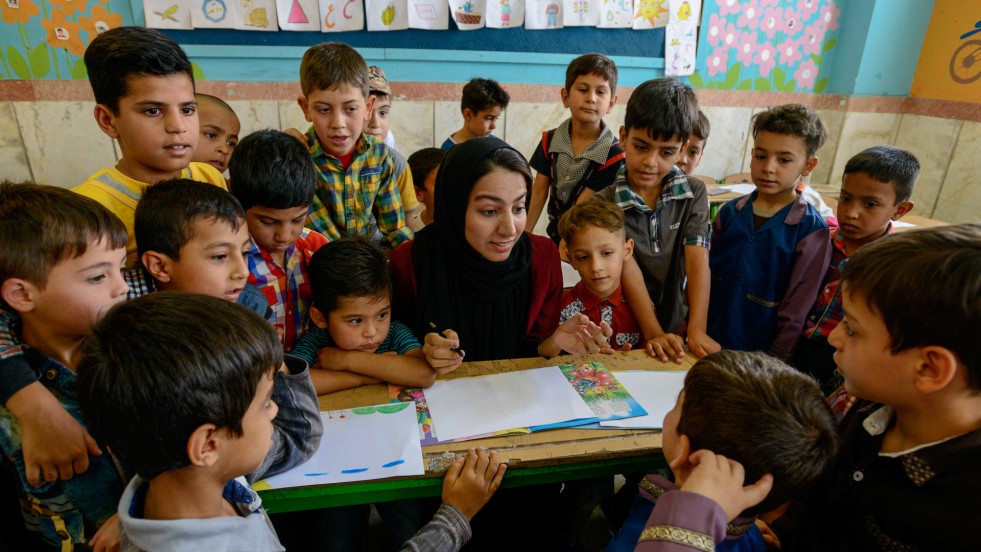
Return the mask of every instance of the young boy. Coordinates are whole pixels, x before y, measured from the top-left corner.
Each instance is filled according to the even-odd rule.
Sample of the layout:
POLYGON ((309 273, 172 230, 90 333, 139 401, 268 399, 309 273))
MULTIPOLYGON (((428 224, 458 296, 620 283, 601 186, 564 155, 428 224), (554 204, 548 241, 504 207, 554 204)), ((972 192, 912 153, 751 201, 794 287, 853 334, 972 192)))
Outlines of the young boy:
MULTIPOLYGON (((373 106, 373 100, 369 95, 369 79, 367 65, 359 53, 347 44, 332 42, 314 45, 305 52, 300 69, 300 81, 303 95, 297 100, 311 126, 304 138, 318 170, 319 183, 310 208, 309 224, 331 241, 344 236, 371 236, 372 214, 382 235, 381 244, 390 249, 412 238, 412 232, 407 225, 399 190, 412 188, 399 183, 388 147, 363 133, 363 128, 373 106)), ((407 170, 401 174, 407 178, 407 170)))
POLYGON ((199 143, 199 126, 191 64, 182 49, 172 40, 158 31, 141 27, 120 27, 95 36, 85 53, 85 63, 97 105, 94 112, 96 122, 105 134, 118 142, 122 157, 115 166, 97 172, 73 190, 103 204, 123 221, 129 235, 127 246, 127 266, 134 269, 138 264, 133 226, 136 206, 146 188, 161 181, 177 178, 192 179, 225 188, 225 181, 218 170, 208 164, 192 162, 193 153, 199 143))
MULTIPOLYGON (((368 70, 369 74, 369 94, 373 102, 371 112, 365 128, 365 133, 373 136, 387 145, 394 165, 394 172, 399 188, 403 211, 407 224, 411 230, 415 228, 419 213, 422 208, 414 196, 414 183, 411 172, 406 175, 407 161, 397 150, 394 137, 389 129, 392 100, 392 91, 383 71, 378 66, 369 66, 368 70)), ((377 223, 373 223, 375 236, 372 241, 380 241, 381 235, 377 229, 377 223)))
POLYGON ((482 78, 473 78, 463 88, 461 103, 461 110, 464 120, 463 125, 460 129, 449 136, 441 145, 441 149, 448 150, 455 145, 473 138, 492 135, 498 120, 509 104, 510 96, 495 80, 482 78))
MULTIPOLYGON (((844 319, 829 336, 847 391, 862 399, 847 415, 840 429, 845 439, 836 462, 810 495, 772 525, 785 550, 971 550, 976 544, 975 521, 981 508, 981 480, 977 468, 981 459, 981 351, 978 347, 981 312, 981 225, 974 223, 912 231, 875 241, 854 253, 842 269, 844 319)), ((743 504, 752 504, 760 494, 742 489, 742 470, 721 461, 702 470, 706 474, 714 470, 713 483, 683 497, 689 514, 670 521, 684 529, 718 537, 723 533, 727 515, 743 504)), ((659 504, 653 515, 667 518, 672 513, 659 504)))
POLYGON ((316 169, 306 148, 291 136, 275 130, 262 130, 249 135, 242 140, 229 169, 233 184, 232 193, 244 209, 247 226, 252 239, 248 255, 248 281, 259 288, 275 313, 276 326, 282 330, 284 351, 289 352, 309 322, 308 312, 312 299, 308 266, 312 255, 328 241, 324 236, 303 226, 317 185, 316 169))
POLYGON ((577 204, 564 214, 558 223, 558 235, 567 243, 569 260, 581 277, 580 282, 563 293, 559 324, 576 314, 585 313, 593 323, 598 325, 604 322, 612 328, 611 343, 617 349, 629 350, 640 342, 641 335, 639 326, 623 295, 620 279, 624 261, 631 257, 634 246, 633 240, 626 237, 624 216, 619 207, 609 202, 593 201, 577 204))
POLYGON ((537 172, 533 187, 528 216, 528 228, 535 228, 544 204, 548 204, 548 220, 547 233, 558 244, 560 240, 557 228, 559 219, 571 206, 588 198, 598 191, 612 184, 623 163, 624 155, 613 133, 603 122, 603 117, 610 113, 616 102, 617 68, 613 61, 601 54, 586 54, 573 60, 566 69, 565 86, 561 91, 562 105, 570 110, 570 117, 555 129, 545 132, 529 163, 537 172))
MULTIPOLYGON (((0 259, 0 283, 4 308, 19 315, 18 323, 11 328, 18 347, 16 355, 28 368, 34 382, 15 390, 0 411, 0 447, 4 452, 3 465, 15 475, 24 523, 33 537, 32 548, 60 550, 89 543, 111 545, 116 503, 130 474, 118 466, 111 451, 102 452, 92 440, 75 459, 68 458, 64 466, 48 466, 40 475, 29 461, 29 454, 48 439, 60 439, 62 428, 35 424, 38 414, 54 412, 68 418, 64 425, 83 433, 85 425, 75 394, 76 372, 82 348, 92 326, 111 306, 126 299, 128 287, 121 274, 126 256, 127 231, 120 220, 97 202, 64 189, 40 185, 0 183, 0 239, 5 247, 0 259), (105 524, 106 532, 96 532, 105 524)), ((5 388, 14 384, 5 368, 3 384, 5 388)), ((67 448, 74 440, 56 444, 67 448)))
MULTIPOLYGON (((322 428, 313 389, 280 391, 291 378, 299 378, 288 356, 285 364, 274 330, 246 310, 209 297, 162 293, 135 300, 111 311, 93 334, 79 382, 79 398, 96 434, 137 472, 119 503, 123 550, 191 549, 236 550, 283 550, 251 482, 273 473, 282 457, 291 458, 296 447, 316 449, 322 428), (185 381, 198 381, 193 393, 188 393, 185 381), (161 407, 168 408, 169 416, 160 416, 161 407), (296 440, 305 432, 313 438, 296 440), (153 393, 133 392, 153 388, 153 393)), ((469 521, 498 488, 506 467, 494 455, 472 450, 466 460, 456 458, 444 481, 444 503, 435 517, 407 546, 423 550, 440 546, 457 549, 469 539, 469 521)))
POLYGON ((595 198, 617 204, 624 213, 627 237, 634 240, 633 262, 626 260, 623 277, 624 290, 647 340, 647 350, 666 362, 670 357, 679 363, 684 353, 683 339, 673 332, 682 332, 687 313, 687 341, 691 352, 700 357, 719 349, 719 345, 705 333, 710 281, 708 258, 709 236, 709 208, 702 181, 687 178, 675 165, 691 135, 698 113, 697 98, 689 86, 669 77, 647 81, 637 87, 628 102, 624 125, 620 129, 620 143, 627 156, 614 184, 595 194, 595 198), (656 319, 646 304, 652 301, 656 312, 656 319))
POLYGON ((828 227, 822 217, 797 191, 797 186, 818 164, 816 153, 826 139, 827 131, 814 109, 800 104, 789 104, 769 109, 753 117, 754 145, 750 172, 757 190, 747 196, 730 201, 722 207, 714 221, 710 262, 712 278, 708 333, 726 349, 763 351, 782 360, 789 360, 800 335, 806 315, 815 300, 821 280, 830 260, 831 250, 828 227))
POLYGON ((687 176, 692 176, 695 170, 700 163, 710 133, 711 125, 706 115, 699 109, 698 118, 688 144, 683 150, 682 154, 677 164, 678 168, 687 176))
POLYGON ((794 353, 793 365, 817 379, 825 394, 830 394, 837 385, 833 355, 834 349, 828 342, 828 337, 844 316, 841 307, 840 271, 849 256, 863 246, 891 233, 893 229, 892 221, 899 219, 913 208, 911 198, 920 169, 919 161, 909 152, 893 146, 875 146, 862 151, 850 159, 845 166, 837 210, 837 215, 840 226, 830 230, 832 254, 817 300, 804 323, 803 335, 794 353))
POLYGON ((196 93, 195 98, 197 102, 201 138, 197 147, 194 151, 193 158, 195 162, 207 163, 222 173, 228 168, 230 158, 239 140, 240 122, 234 111, 226 102, 214 96, 200 93, 196 93))
POLYGON ((696 466, 692 459, 692 452, 707 449, 740 463, 745 470, 747 479, 754 481, 769 473, 774 483, 765 501, 741 513, 726 528, 726 538, 715 550, 766 550, 761 533, 754 523, 757 516, 775 509, 810 490, 830 465, 838 449, 838 437, 828 409, 818 388, 812 380, 771 357, 761 354, 725 350, 709 355, 698 361, 685 377, 685 385, 673 409, 666 414, 663 425, 663 452, 674 476, 673 482, 656 475, 648 475, 640 484, 641 490, 622 529, 606 549, 610 552, 628 550, 658 538, 657 528, 648 524, 651 513, 662 496, 671 502, 696 466))
POLYGON ((264 294, 248 281, 249 273, 246 259, 251 251, 252 242, 249 236, 245 213, 237 201, 226 191, 204 184, 187 180, 175 180, 161 183, 147 190, 135 211, 135 233, 141 262, 146 274, 152 278, 148 290, 177 290, 223 298, 252 310, 272 324, 277 320, 264 294))
POLYGON ((371 383, 385 382, 414 387, 429 387, 435 382, 436 372, 428 365, 419 342, 407 326, 391 320, 391 302, 392 284, 384 253, 375 246, 357 239, 343 239, 327 244, 314 254, 310 263, 310 271, 313 302, 309 315, 315 325, 299 338, 292 353, 313 365, 312 378, 319 394, 371 383), (395 353, 381 361, 375 354, 395 353))
POLYGON ((418 215, 417 226, 412 229, 417 231, 433 222, 436 176, 446 151, 438 148, 423 148, 409 156, 408 163, 411 172, 417 200, 423 205, 423 211, 418 215))

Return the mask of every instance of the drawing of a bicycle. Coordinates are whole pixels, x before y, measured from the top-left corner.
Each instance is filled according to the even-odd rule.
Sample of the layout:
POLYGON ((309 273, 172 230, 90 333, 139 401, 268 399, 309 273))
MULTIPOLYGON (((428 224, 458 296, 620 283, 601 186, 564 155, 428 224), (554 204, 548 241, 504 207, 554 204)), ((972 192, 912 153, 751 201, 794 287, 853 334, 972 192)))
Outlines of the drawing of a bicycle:
MULTIPOLYGON (((963 43, 956 49, 951 59, 949 71, 952 79, 956 82, 966 84, 973 82, 981 78, 981 40, 975 39, 963 43)), ((981 21, 977 21, 974 26, 974 29, 960 36, 960 39, 964 40, 976 34, 981 33, 981 21)))

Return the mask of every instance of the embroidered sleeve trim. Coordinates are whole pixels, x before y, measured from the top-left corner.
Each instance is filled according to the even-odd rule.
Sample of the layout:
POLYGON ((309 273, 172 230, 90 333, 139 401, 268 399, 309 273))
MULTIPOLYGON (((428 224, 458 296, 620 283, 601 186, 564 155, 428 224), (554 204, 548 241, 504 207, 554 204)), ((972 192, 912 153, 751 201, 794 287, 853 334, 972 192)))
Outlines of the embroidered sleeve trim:
POLYGON ((710 552, 714 551, 715 547, 713 539, 708 535, 683 528, 674 526, 652 526, 644 529, 640 536, 639 541, 663 541, 670 542, 686 546, 706 552, 710 552))

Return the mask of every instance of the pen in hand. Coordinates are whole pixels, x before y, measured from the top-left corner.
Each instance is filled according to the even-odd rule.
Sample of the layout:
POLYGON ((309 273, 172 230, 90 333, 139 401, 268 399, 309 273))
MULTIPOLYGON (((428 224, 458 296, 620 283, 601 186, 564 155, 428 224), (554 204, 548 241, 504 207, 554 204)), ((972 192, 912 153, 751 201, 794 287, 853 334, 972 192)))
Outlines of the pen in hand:
MULTIPOLYGON (((445 331, 447 330, 441 330, 434 322, 428 322, 433 331, 446 338, 445 331)), ((461 357, 465 357, 465 350, 458 348, 450 348, 450 350, 454 352, 461 357)))

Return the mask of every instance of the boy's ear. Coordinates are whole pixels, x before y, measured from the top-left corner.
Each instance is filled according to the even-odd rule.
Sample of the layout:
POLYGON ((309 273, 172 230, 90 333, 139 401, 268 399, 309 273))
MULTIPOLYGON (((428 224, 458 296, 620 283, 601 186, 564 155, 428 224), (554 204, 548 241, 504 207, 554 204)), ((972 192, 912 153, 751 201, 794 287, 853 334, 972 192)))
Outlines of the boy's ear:
POLYGON ((326 329, 328 326, 326 317, 323 314, 317 307, 311 306, 309 310, 309 315, 311 319, 316 326, 321 329, 326 329))
POLYGON ((816 166, 818 165, 819 159, 817 156, 811 156, 806 162, 804 168, 802 172, 802 176, 806 176, 815 169, 816 166))
POLYGON ((462 111, 463 116, 466 121, 468 121, 473 118, 475 114, 473 112, 470 108, 464 108, 462 111))
POLYGON ((307 98, 303 95, 297 96, 297 102, 302 111, 307 122, 313 122, 308 112, 308 105, 307 98))
POLYGON ((612 112, 612 110, 616 104, 617 98, 618 97, 614 94, 612 97, 610 104, 608 108, 607 113, 608 114, 612 112))
POLYGON ((690 441, 685 434, 678 435, 677 451, 674 458, 665 458, 669 463, 669 467, 676 473, 680 471, 686 471, 690 469, 689 457, 690 457, 692 453, 690 441))
POLYGON ((108 136, 113 139, 118 139, 119 135, 115 125, 116 116, 113 113, 108 107, 102 104, 97 104, 94 109, 94 116, 97 123, 101 130, 108 136))
POLYGON ((890 219, 894 221, 898 220, 910 211, 914 207, 914 203, 911 201, 904 201, 899 203, 896 207, 893 215, 890 219))
POLYGON ((634 247, 634 241, 632 238, 628 238, 625 243, 624 252, 625 250, 624 260, 629 259, 632 255, 634 247))
POLYGON ((171 270, 173 261, 168 255, 153 251, 147 251, 142 255, 141 260, 146 271, 157 281, 163 283, 169 283, 171 280, 171 270))
POLYGON ((564 108, 568 108, 569 107, 568 102, 569 94, 568 90, 564 87, 560 89, 560 95, 562 103, 564 108))
POLYGON ((214 424, 203 424, 194 430, 188 440, 187 445, 187 454, 191 465, 199 467, 210 467, 217 461, 219 456, 221 435, 214 424))
POLYGON ((619 133, 620 137, 619 141, 621 145, 620 146, 623 150, 625 147, 624 145, 627 141, 627 130, 625 126, 621 125, 619 133))
POLYGON ((423 188, 419 188, 414 186, 415 192, 416 197, 417 201, 421 203, 425 201, 426 192, 424 186, 423 188))
POLYGON ((960 365, 957 355, 945 347, 937 346, 924 346, 919 349, 919 355, 915 372, 915 384, 918 391, 926 394, 938 392, 948 387, 958 374, 960 365))
POLYGON ((373 109, 377 96, 369 94, 366 100, 366 109, 364 118, 366 122, 370 120, 372 115, 373 109))
POLYGON ((38 291, 37 287, 27 281, 20 278, 10 278, 5 280, 0 288, 0 295, 5 302, 13 309, 18 312, 28 312, 34 310, 34 298, 36 291, 38 291))

